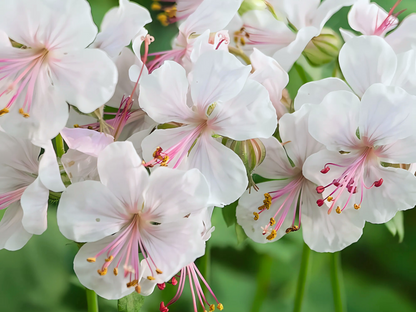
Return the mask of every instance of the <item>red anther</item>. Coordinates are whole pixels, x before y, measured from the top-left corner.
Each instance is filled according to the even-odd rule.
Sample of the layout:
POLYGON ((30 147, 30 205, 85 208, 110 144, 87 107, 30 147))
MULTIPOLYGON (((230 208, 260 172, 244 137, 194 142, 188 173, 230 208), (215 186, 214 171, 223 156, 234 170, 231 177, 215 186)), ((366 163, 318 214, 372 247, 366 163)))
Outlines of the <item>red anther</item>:
POLYGON ((350 194, 353 190, 353 194, 357 193, 357 187, 354 187, 354 190, 352 185, 351 184, 347 189, 350 194))
POLYGON ((316 202, 319 207, 320 207, 324 204, 324 200, 322 199, 318 199, 317 202, 316 202))
POLYGON ((160 305, 160 312, 168 312, 169 310, 164 304, 164 302, 161 302, 160 305))
POLYGON ((164 283, 160 283, 162 284, 157 284, 157 286, 159 289, 160 290, 164 290, 166 286, 166 284, 164 283))
POLYGON ((325 166, 324 169, 323 168, 320 172, 323 174, 327 174, 325 173, 329 172, 330 168, 327 166, 325 166))
POLYGON ((325 189, 323 186, 320 186, 316 187, 316 189, 317 193, 321 194, 321 192, 322 194, 325 189))
POLYGON ((381 177, 380 180, 379 180, 375 182, 374 183, 375 188, 376 187, 380 187, 382 185, 383 181, 383 180, 381 177))
POLYGON ((335 182, 335 181, 334 179, 333 185, 336 187, 337 187, 341 184, 339 182, 335 182))
POLYGON ((175 286, 178 284, 178 283, 175 277, 173 277, 171 281, 172 285, 175 286))

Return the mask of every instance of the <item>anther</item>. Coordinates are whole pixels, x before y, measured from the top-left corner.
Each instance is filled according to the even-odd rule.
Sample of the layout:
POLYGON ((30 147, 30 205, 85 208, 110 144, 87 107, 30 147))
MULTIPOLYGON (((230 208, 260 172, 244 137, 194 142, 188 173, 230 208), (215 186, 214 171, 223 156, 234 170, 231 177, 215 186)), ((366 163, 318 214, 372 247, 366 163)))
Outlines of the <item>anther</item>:
POLYGON ((358 210, 358 208, 359 210, 361 206, 356 204, 354 204, 354 209, 358 210))
POLYGON ((161 10, 162 7, 160 3, 156 2, 153 2, 151 6, 151 10, 157 11, 161 10))
POLYGON ((96 262, 96 258, 92 257, 91 258, 87 258, 87 261, 91 263, 96 262))
POLYGON ((139 294, 141 293, 141 287, 142 286, 138 285, 135 287, 135 291, 139 294))
POLYGON ((178 284, 178 283, 175 277, 174 276, 171 280, 172 285, 175 286, 178 284))
POLYGON ((336 211, 336 213, 341 214, 342 210, 341 210, 340 206, 337 206, 336 211))
POLYGON ((322 192, 326 189, 322 186, 317 186, 316 189, 317 193, 319 194, 324 193, 322 192))
POLYGON ((2 116, 8 113, 9 113, 9 109, 5 108, 4 108, 0 110, 0 116, 2 116))
POLYGON ((299 229, 299 227, 295 225, 286 229, 286 234, 300 230, 299 229))
POLYGON ((154 280, 156 279, 152 276, 147 276, 147 279, 150 280, 154 280))
POLYGON ((272 240, 277 237, 277 232, 276 230, 272 230, 270 234, 265 238, 268 240, 272 240))
POLYGON ((24 118, 27 118, 31 116, 29 114, 24 112, 23 108, 21 108, 20 107, 19 112, 24 118))
POLYGON ((80 128, 79 124, 74 124, 73 127, 76 128, 80 128))
POLYGON ((102 270, 98 269, 97 271, 100 276, 103 276, 107 274, 107 268, 105 268, 102 270))
POLYGON ((164 290, 166 286, 166 284, 164 283, 160 283, 162 284, 157 284, 157 286, 159 289, 160 290, 164 290))
POLYGON ((169 156, 167 155, 165 156, 164 156, 161 164, 159 165, 162 166, 167 167, 169 160, 169 156))
POLYGON ((134 280, 130 282, 129 282, 126 284, 128 288, 136 286, 138 284, 138 280, 134 280))
POLYGON ((276 222, 274 218, 272 216, 270 219, 270 226, 272 226, 276 224, 276 222))
POLYGON ((324 204, 324 200, 322 199, 318 199, 317 202, 316 202, 319 207, 320 207, 324 204))
POLYGON ((323 174, 325 174, 330 171, 330 167, 326 166, 325 165, 324 170, 323 168, 320 172, 323 174))
POLYGON ((375 182, 374 183, 375 188, 376 187, 380 187, 382 185, 383 181, 383 180, 381 177, 380 180, 379 180, 375 182))
POLYGON ((156 269, 156 273, 159 274, 163 274, 163 273, 160 269, 156 269))
POLYGON ((114 268, 113 272, 116 277, 118 274, 118 268, 114 268))
POLYGON ((211 304, 209 308, 209 310, 210 312, 215 311, 215 305, 213 304, 211 304))
POLYGON ((218 310, 222 311, 223 309, 223 305, 220 303, 219 302, 217 306, 218 310))
POLYGON ((334 199, 333 198, 332 196, 328 196, 327 201, 330 202, 334 199))
POLYGON ((257 212, 253 212, 254 218, 254 220, 258 220, 259 218, 259 214, 257 212))
POLYGON ((109 258, 105 259, 105 262, 111 262, 114 258, 114 256, 110 255, 109 258))

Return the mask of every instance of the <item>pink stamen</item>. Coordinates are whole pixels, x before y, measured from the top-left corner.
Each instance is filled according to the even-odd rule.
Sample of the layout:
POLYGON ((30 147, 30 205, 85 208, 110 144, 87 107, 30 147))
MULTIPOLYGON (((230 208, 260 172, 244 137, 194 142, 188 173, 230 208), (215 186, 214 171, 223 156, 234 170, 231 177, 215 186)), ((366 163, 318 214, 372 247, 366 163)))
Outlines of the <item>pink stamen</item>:
POLYGON ((11 205, 11 204, 20 200, 24 191, 25 191, 27 187, 23 187, 18 189, 4 194, 0 194, 0 210, 4 209, 11 205))
POLYGON ((403 10, 395 14, 393 14, 396 7, 400 4, 402 0, 398 0, 395 4, 390 10, 387 17, 383 21, 379 26, 377 26, 378 22, 377 20, 376 23, 376 28, 374 32, 374 35, 380 36, 381 35, 386 31, 391 28, 397 25, 398 24, 397 19, 398 16, 406 10, 403 10))

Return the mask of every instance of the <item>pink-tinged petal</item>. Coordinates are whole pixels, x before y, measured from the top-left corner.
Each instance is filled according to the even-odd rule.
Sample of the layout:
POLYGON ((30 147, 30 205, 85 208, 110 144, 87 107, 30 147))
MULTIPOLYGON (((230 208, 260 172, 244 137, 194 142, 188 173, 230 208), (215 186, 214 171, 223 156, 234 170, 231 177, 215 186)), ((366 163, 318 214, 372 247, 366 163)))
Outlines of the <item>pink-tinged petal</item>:
POLYGON ((191 94, 193 102, 197 107, 200 115, 205 116, 210 105, 216 102, 225 102, 230 100, 239 94, 242 90, 250 73, 250 66, 245 66, 235 57, 231 54, 225 51, 208 51, 200 56, 191 73, 192 77, 191 88, 191 94))
POLYGON ((210 30, 206 30, 206 31, 195 39, 192 43, 192 51, 190 54, 190 59, 194 64, 202 54, 208 51, 219 50, 228 51, 228 46, 230 41, 230 37, 227 30, 217 32, 211 36, 210 30))
POLYGON ((340 52, 339 57, 340 66, 347 82, 356 94, 361 97, 371 85, 377 83, 390 84, 395 73, 397 65, 397 58, 395 53, 391 47, 382 38, 375 36, 363 36, 354 38, 345 43, 340 52))
POLYGON ((151 118, 160 123, 165 123, 174 121, 181 123, 193 123, 196 119, 196 115, 187 104, 188 82, 184 68, 177 63, 172 61, 166 61, 161 67, 157 69, 150 75, 142 77, 140 84, 140 91, 139 102, 144 111, 146 111, 151 118))
POLYGON ((319 35, 320 31, 317 27, 310 26, 300 29, 296 36, 296 39, 289 44, 288 46, 281 49, 276 52, 272 57, 279 62, 283 69, 289 71, 293 65, 301 55, 303 51, 312 38, 319 35))
POLYGON ((346 151, 350 151, 355 149, 361 145, 356 133, 359 123, 360 101, 354 94, 348 91, 335 91, 328 94, 320 105, 314 105, 309 116, 309 131, 312 137, 324 145, 330 150, 337 151, 341 150, 346 151))
POLYGON ((212 32, 216 32, 225 28, 229 23, 237 12, 241 4, 241 0, 230 0, 226 1, 218 0, 204 0, 192 14, 180 25, 179 30, 188 37, 193 33, 201 34, 208 29, 212 32))
POLYGON ((403 139, 416 132, 416 126, 415 119, 416 109, 414 103, 416 98, 406 92, 402 89, 397 87, 385 86, 381 84, 375 84, 368 89, 362 98, 360 112, 359 125, 360 136, 362 140, 367 140, 371 145, 376 146, 384 145, 393 143, 398 140, 403 139))
MULTIPOLYGON (((365 35, 375 35, 377 29, 383 22, 388 16, 388 13, 381 7, 377 4, 368 0, 358 0, 352 7, 348 15, 348 21, 351 28, 365 35)), ((382 32, 378 34, 382 36, 397 25, 397 18, 395 23, 386 29, 382 32)))
POLYGON ((185 171, 174 169, 161 167, 151 173, 149 180, 149 184, 144 192, 144 205, 141 216, 146 219, 148 215, 154 221, 161 223, 182 218, 190 213, 196 213, 206 208, 210 194, 209 186, 205 178, 198 169, 192 169, 185 171))
POLYGON ((100 154, 98 158, 97 166, 101 181, 104 185, 108 187, 119 200, 130 209, 134 211, 141 208, 140 206, 143 201, 142 193, 148 182, 149 176, 140 158, 137 154, 132 143, 130 142, 115 142, 106 147, 100 154))
POLYGON ((75 183, 88 180, 93 180, 98 181, 100 180, 97 168, 97 157, 88 155, 83 153, 76 150, 69 149, 62 157, 61 160, 63 166, 71 182, 71 183, 75 183))
POLYGON ((268 92, 261 84, 256 81, 249 79, 239 94, 234 98, 225 102, 218 103, 207 122, 210 129, 219 134, 237 140, 244 140, 254 138, 267 138, 272 136, 277 126, 277 119, 276 112, 270 101, 268 92))
POLYGON ((49 62, 52 80, 57 89, 62 93, 68 103, 75 106, 83 113, 90 113, 107 102, 113 96, 117 80, 117 68, 105 52, 97 49, 84 49, 86 50, 73 51, 66 54, 56 53, 52 53, 50 57, 57 60, 49 62))
POLYGON ((255 48, 250 57, 251 62, 253 67, 255 71, 250 77, 252 79, 262 84, 266 88, 269 93, 270 99, 276 111, 277 115, 279 119, 289 111, 281 102, 283 89, 286 87, 289 81, 289 77, 287 73, 280 65, 277 61, 272 58, 265 55, 261 52, 255 48))
POLYGON ((99 182, 93 181, 85 181, 70 185, 62 195, 59 203, 57 216, 59 228, 62 234, 69 239, 79 242, 94 242, 119 231, 129 220, 126 210, 121 202, 112 194, 111 190, 99 182))
POLYGON ((279 19, 283 17, 287 23, 289 21, 298 29, 300 29, 309 26, 309 21, 320 5, 320 0, 297 0, 275 1, 272 0, 271 2, 279 19), (283 15, 285 16, 278 16, 283 15))
POLYGON ((60 171, 55 152, 52 145, 51 140, 41 145, 45 151, 42 155, 39 162, 39 176, 40 180, 45 187, 50 190, 56 192, 62 192, 65 188, 61 178, 60 171))
POLYGON ((340 28, 339 30, 344 41, 347 42, 351 39, 356 38, 354 37, 358 37, 351 31, 340 28))
POLYGON ((397 86, 402 88, 412 95, 416 95, 416 50, 411 50, 404 53, 397 55, 397 69, 394 77, 391 83, 391 85, 397 86))
POLYGON ((210 186, 211 195, 209 202, 210 205, 220 206, 229 204, 238 199, 245 190, 248 183, 246 172, 244 165, 240 158, 231 150, 215 140, 207 134, 203 134, 198 138, 197 142, 190 152, 187 164, 189 168, 198 168, 206 178, 210 186))
POLYGON ((380 166, 377 162, 372 162, 368 167, 366 183, 367 185, 381 178, 383 179, 383 184, 379 187, 373 187, 365 193, 363 202, 360 209, 362 214, 366 221, 374 223, 385 223, 395 216, 397 211, 411 209, 416 205, 416 177, 410 172, 406 170, 380 166))
POLYGON ((299 89, 296 97, 294 100, 294 104, 295 110, 299 110, 303 104, 320 104, 328 93, 341 90, 350 91, 352 90, 349 87, 342 79, 336 78, 331 77, 320 80, 306 83, 299 89))
POLYGON ((0 249, 6 249, 12 251, 20 249, 25 245, 32 236, 32 234, 28 233, 24 228, 22 224, 23 212, 19 202, 17 202, 10 205, 5 212, 0 222, 0 249))
POLYGON ((316 191, 316 185, 309 182, 304 184, 302 192, 303 203, 302 208, 302 227, 304 242, 313 250, 319 252, 334 252, 339 251, 357 241, 361 236, 365 222, 359 211, 352 209, 346 210, 340 214, 335 213, 327 214, 328 206, 317 207, 316 202, 321 197, 316 191))
POLYGON ((23 210, 23 214, 22 223, 26 231, 32 234, 41 235, 47 228, 47 211, 48 207, 49 191, 42 183, 38 177, 32 184, 27 187, 22 196, 21 201, 21 206, 23 210))
POLYGON ((0 9, 0 28, 7 33, 9 37, 16 41, 29 47, 38 47, 42 45, 49 49, 63 49, 67 50, 80 49, 84 48, 93 41, 97 33, 97 28, 92 20, 91 9, 87 1, 83 0, 61 1, 39 0, 35 1, 29 0, 20 0, 18 1, 8 1, 2 2, 0 9))
POLYGON ((269 138, 260 140, 264 145, 266 150, 266 154, 265 158, 261 164, 255 169, 255 173, 265 178, 272 179, 283 179, 291 177, 295 175, 298 169, 292 167, 289 161, 285 150, 280 142, 274 137, 269 138))
POLYGON ((315 107, 311 104, 303 105, 300 110, 292 114, 286 114, 281 118, 279 128, 281 138, 283 142, 290 142, 285 145, 285 149, 289 157, 297 167, 301 168, 306 159, 311 155, 325 148, 322 144, 315 140, 310 134, 308 129, 309 117, 310 113, 315 107))
POLYGON ((394 31, 386 36, 385 40, 393 49, 397 54, 405 52, 414 49, 416 45, 416 35, 414 31, 416 24, 416 14, 411 14, 405 18, 394 31))
POLYGON ((97 157, 100 152, 106 147, 110 144, 114 142, 114 138, 110 135, 87 129, 79 128, 64 128, 60 133, 70 149, 74 149, 80 152, 93 156, 97 157))
POLYGON ((275 217, 274 216, 286 199, 286 196, 282 196, 273 202, 269 209, 264 211, 260 214, 258 220, 254 220, 253 212, 260 212, 257 208, 263 205, 264 194, 284 188, 291 180, 286 180, 266 182, 257 184, 259 191, 250 193, 247 191, 243 194, 239 200, 236 213, 238 224, 242 226, 247 236, 257 243, 269 243, 281 238, 285 233, 286 229, 292 226, 292 219, 294 212, 294 207, 291 207, 283 223, 277 232, 277 237, 272 240, 267 240, 267 234, 263 235, 263 228, 270 222, 270 218, 273 217, 277 220, 281 217, 284 209, 275 217))
POLYGON ((375 147, 375 152, 382 162, 397 164, 399 163, 404 164, 410 164, 416 162, 416 138, 412 133, 411 136, 404 139, 398 140, 390 144, 375 147))
POLYGON ((316 27, 321 30, 329 19, 337 12, 343 7, 352 5, 358 1, 356 0, 325 0, 319 5, 318 9, 314 12, 312 20, 312 25, 316 27))
POLYGON ((106 252, 97 257, 95 262, 88 262, 87 258, 95 257, 98 253, 115 240, 120 235, 118 234, 100 240, 96 242, 89 242, 81 247, 74 260, 74 270, 81 284, 88 288, 93 290, 100 296, 109 300, 116 300, 128 295, 133 292, 135 288, 133 287, 128 288, 126 285, 130 280, 129 276, 125 277, 121 268, 117 276, 113 274, 114 269, 119 261, 121 253, 118 253, 109 266, 107 275, 101 276, 96 271, 101 269, 107 257, 106 252))
POLYGON ((92 46, 94 48, 98 48, 105 51, 113 59, 119 55, 123 48, 129 45, 131 41, 139 32, 144 25, 152 21, 149 11, 136 3, 126 0, 120 0, 120 5, 118 8, 114 8, 107 12, 101 24, 101 31, 98 35, 92 46))

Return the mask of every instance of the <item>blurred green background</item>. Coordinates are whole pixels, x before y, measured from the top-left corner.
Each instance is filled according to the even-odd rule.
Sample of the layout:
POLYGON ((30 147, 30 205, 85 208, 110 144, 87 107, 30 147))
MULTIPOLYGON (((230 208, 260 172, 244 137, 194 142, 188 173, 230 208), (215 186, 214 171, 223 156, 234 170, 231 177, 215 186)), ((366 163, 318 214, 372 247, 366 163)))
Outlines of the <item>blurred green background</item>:
MULTIPOLYGON (((224 306, 224 311, 235 312, 277 311, 282 312, 292 311, 303 245, 300 231, 287 235, 277 242, 265 245, 255 244, 247 240, 240 244, 237 243, 234 226, 227 227, 223 219, 221 209, 214 212, 213 223, 216 227, 210 242, 212 257, 209 280, 212 288, 224 306)), ((403 242, 399 244, 397 236, 393 237, 384 225, 367 224, 361 240, 342 251, 343 272, 349 312, 416 312, 416 209, 404 212, 405 236, 403 242)), ((2 286, 0 292, 0 312, 64 312, 87 311, 85 292, 73 272, 72 262, 78 248, 59 233, 56 222, 56 207, 49 208, 49 228, 42 236, 34 236, 22 250, 15 252, 0 250, 0 279, 2 286)), ((334 312, 330 277, 329 254, 312 253, 310 273, 303 308, 304 312, 334 312)), ((156 40, 151 46, 151 52, 168 49, 177 29, 173 26, 161 27, 154 15, 154 22, 146 27, 156 40)), ((164 291, 155 290, 154 294, 145 300, 142 312, 158 312, 160 301, 168 302, 176 292, 176 287, 168 285, 164 291)), ((95 22, 99 25, 103 16, 108 9, 118 4, 117 0, 90 0, 95 22)), ((171 312, 193 312, 189 290, 185 288, 184 294, 179 302, 170 307, 171 312)), ((328 25, 334 29, 348 28, 346 16, 349 9, 345 7, 329 21, 328 25)), ((100 299, 99 303, 101 312, 117 312, 117 302, 100 299)), ((293 97, 302 83, 297 72, 291 71, 290 92, 293 97)), ((416 11, 416 0, 403 0, 398 9, 408 8, 401 18, 416 11)), ((395 4, 396 0, 381 0, 376 1, 387 10, 395 4)), ((136 1, 149 8, 152 0, 136 1)), ((316 71, 313 76, 322 72, 316 71)))

